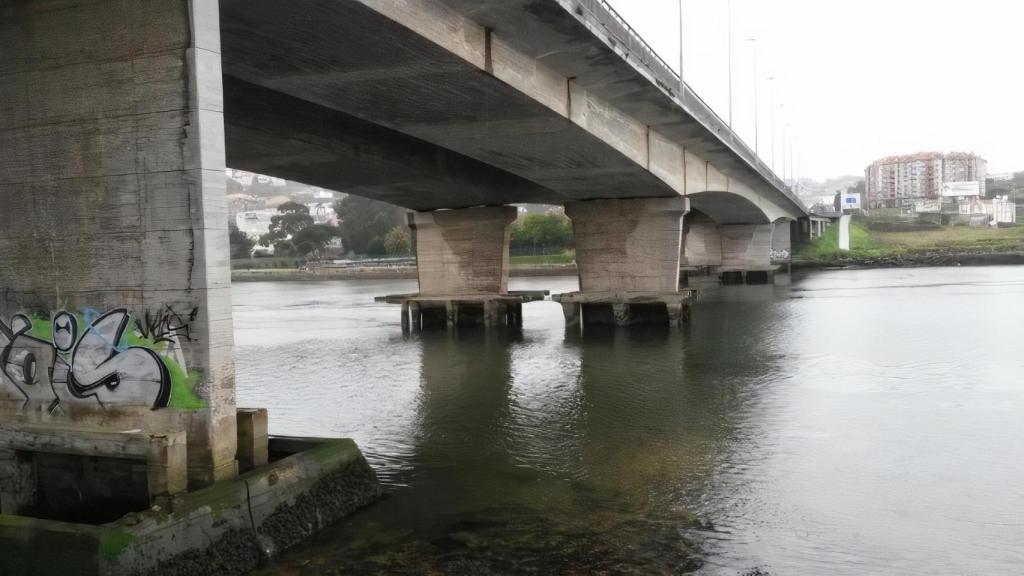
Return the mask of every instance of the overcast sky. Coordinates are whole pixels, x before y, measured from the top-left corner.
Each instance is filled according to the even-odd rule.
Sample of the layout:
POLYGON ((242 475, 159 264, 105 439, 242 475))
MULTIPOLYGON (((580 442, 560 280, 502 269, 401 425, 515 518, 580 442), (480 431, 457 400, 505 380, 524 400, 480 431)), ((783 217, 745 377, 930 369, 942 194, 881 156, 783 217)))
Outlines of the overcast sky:
MULTIPOLYGON (((758 146, 761 156, 771 164, 771 103, 774 84, 777 171, 781 174, 787 123, 793 140, 796 175, 820 179, 847 174, 860 174, 874 158, 927 150, 974 151, 988 160, 990 173, 1024 170, 1024 0, 732 0, 732 77, 733 127, 754 147, 754 46, 758 64, 758 146)), ((686 82, 726 120, 729 112, 728 0, 683 0, 684 71, 686 82)), ((668 63, 679 68, 679 0, 610 0, 614 7, 668 63)))

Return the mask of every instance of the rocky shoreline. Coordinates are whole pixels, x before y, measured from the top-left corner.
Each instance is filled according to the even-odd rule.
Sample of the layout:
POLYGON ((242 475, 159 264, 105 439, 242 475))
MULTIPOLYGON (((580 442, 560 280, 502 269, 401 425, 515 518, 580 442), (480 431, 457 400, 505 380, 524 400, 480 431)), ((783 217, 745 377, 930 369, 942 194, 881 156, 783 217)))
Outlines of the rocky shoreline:
POLYGON ((1002 265, 1024 265, 1024 252, 988 252, 930 252, 886 255, 876 257, 842 258, 826 260, 805 260, 793 259, 792 270, 801 270, 845 268, 891 268, 914 267, 971 266, 1002 265))

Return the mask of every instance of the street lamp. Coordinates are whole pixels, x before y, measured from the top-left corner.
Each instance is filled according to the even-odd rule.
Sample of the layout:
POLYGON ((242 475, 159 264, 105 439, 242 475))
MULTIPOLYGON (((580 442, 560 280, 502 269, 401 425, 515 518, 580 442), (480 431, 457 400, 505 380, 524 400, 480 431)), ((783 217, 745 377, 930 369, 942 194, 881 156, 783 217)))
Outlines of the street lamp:
POLYGON ((758 84, 757 61, 756 38, 747 38, 747 42, 751 43, 753 57, 754 103, 754 117, 755 139, 755 154, 759 156, 759 150, 758 141, 759 137, 758 118, 758 84))
POLYGON ((776 168, 775 159, 776 157, 775 152, 776 148, 775 143, 776 138, 775 135, 775 118, 776 114, 775 107, 775 93, 774 76, 766 78, 770 82, 771 106, 771 129, 770 133, 771 137, 771 162, 772 170, 774 173, 776 168))
POLYGON ((728 57, 728 79, 729 101, 729 127, 732 128, 733 116, 733 76, 732 72, 733 62, 732 53, 733 49, 732 34, 732 0, 727 0, 727 33, 728 49, 727 53, 728 57))
POLYGON ((679 34, 680 38, 679 43, 679 67, 680 85, 679 89, 680 93, 680 99, 682 100, 684 95, 686 86, 684 78, 684 57, 683 34, 683 0, 679 0, 678 4, 679 22, 679 34))

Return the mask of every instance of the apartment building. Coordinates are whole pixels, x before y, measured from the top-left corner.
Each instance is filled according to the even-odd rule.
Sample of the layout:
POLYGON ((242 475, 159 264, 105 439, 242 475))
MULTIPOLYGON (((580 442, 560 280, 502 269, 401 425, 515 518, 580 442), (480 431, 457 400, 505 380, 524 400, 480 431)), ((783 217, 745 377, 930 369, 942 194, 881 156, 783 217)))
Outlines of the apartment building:
POLYGON ((973 153, 953 152, 949 153, 931 152, 922 152, 908 155, 886 157, 872 163, 865 171, 867 206, 871 208, 890 208, 911 206, 920 201, 941 199, 944 184, 974 182, 978 183, 977 194, 985 196, 986 161, 973 153))

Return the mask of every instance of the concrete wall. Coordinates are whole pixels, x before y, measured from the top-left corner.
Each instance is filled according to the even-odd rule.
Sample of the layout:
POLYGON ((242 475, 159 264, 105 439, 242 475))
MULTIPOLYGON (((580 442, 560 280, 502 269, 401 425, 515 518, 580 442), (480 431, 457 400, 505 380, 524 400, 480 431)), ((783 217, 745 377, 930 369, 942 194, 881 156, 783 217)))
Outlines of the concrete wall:
POLYGON ((409 224, 415 236, 419 289, 421 295, 441 295, 492 294, 507 293, 508 285, 510 226, 517 216, 516 207, 500 206, 409 213, 409 224))
POLYGON ((566 214, 572 219, 581 291, 585 293, 616 292, 676 292, 678 288, 679 262, 681 246, 682 218, 689 208, 684 197, 669 198, 614 200, 598 200, 566 204, 566 214))
POLYGON ((684 238, 684 246, 681 264, 685 266, 719 266, 722 262, 722 240, 718 230, 718 225, 713 222, 688 222, 687 227, 688 231, 684 238))
POLYGON ((0 421, 58 421, 111 428, 187 431, 191 483, 202 484, 235 474, 234 376, 225 190, 218 2, 178 0, 141 0, 129 3, 54 0, 47 2, 5 2, 0 5, 0 311, 0 350, 5 361, 0 372, 0 421))
POLYGON ((773 262, 788 262, 791 258, 793 245, 792 236, 793 221, 784 219, 776 222, 773 225, 771 244, 771 258, 773 262))
POLYGON ((722 268, 728 270, 765 270, 771 268, 770 254, 774 224, 764 224, 762 225, 720 225, 718 229, 721 237, 722 253, 722 268))

